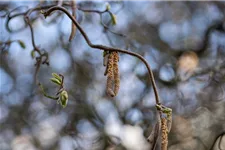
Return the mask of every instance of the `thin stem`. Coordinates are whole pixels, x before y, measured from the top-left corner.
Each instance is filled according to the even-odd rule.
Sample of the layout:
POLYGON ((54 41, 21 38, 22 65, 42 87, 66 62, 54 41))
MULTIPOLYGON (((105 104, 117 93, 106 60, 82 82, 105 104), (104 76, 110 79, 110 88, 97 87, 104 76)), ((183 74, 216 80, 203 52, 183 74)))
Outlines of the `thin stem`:
POLYGON ((104 23, 102 18, 102 14, 98 14, 100 15, 101 24, 103 25, 104 29, 105 29, 110 32, 114 34, 120 36, 125 37, 127 36, 121 33, 118 33, 114 31, 113 31, 104 23))
POLYGON ((92 13, 96 13, 101 14, 107 12, 107 10, 99 11, 101 10, 93 10, 85 9, 78 7, 79 10, 85 12, 92 13))
MULTIPOLYGON (((71 24, 71 33, 69 38, 69 42, 70 40, 71 42, 74 37, 76 33, 76 27, 73 23, 72 21, 71 24)), ((76 18, 76 5, 75 0, 72 0, 71 3, 72 14, 74 18, 75 20, 76 18)))
POLYGON ((125 50, 122 49, 109 47, 101 45, 96 45, 92 43, 89 39, 87 35, 80 25, 73 17, 64 7, 56 6, 54 7, 52 7, 45 11, 44 14, 45 17, 49 16, 53 11, 58 10, 63 11, 73 22, 77 27, 78 29, 81 33, 85 39, 88 45, 93 48, 101 50, 111 51, 115 51, 123 53, 139 58, 145 65, 148 71, 150 80, 152 84, 155 96, 156 104, 160 104, 159 96, 158 93, 156 85, 153 74, 149 65, 147 61, 140 55, 136 53, 125 50))
POLYGON ((28 16, 25 16, 26 23, 27 23, 30 29, 31 33, 31 37, 32 43, 34 50, 38 52, 39 54, 40 56, 41 54, 41 53, 39 49, 37 47, 35 43, 34 36, 34 34, 33 29, 28 16))
POLYGON ((11 15, 11 13, 17 9, 19 8, 17 8, 9 12, 8 15, 6 22, 6 28, 9 32, 13 32, 20 31, 26 28, 27 26, 27 24, 23 27, 15 31, 16 30, 12 31, 9 26, 9 24, 10 20, 16 17, 25 15, 28 16, 34 11, 37 11, 43 9, 47 9, 56 5, 48 5, 44 6, 38 6, 34 8, 30 9, 29 9, 25 12, 23 12, 11 15))
POLYGON ((34 37, 34 33, 33 28, 30 21, 29 17, 32 12, 35 11, 42 9, 45 9, 49 7, 50 6, 42 6, 44 7, 37 6, 37 7, 27 10, 27 12, 25 12, 24 17, 24 18, 30 29, 31 33, 31 37, 32 43, 34 50, 35 51, 39 54, 39 57, 36 57, 36 62, 35 66, 36 66, 35 72, 34 74, 35 82, 38 83, 37 75, 39 71, 41 64, 41 63, 44 64, 49 65, 48 58, 48 54, 45 52, 42 54, 41 50, 36 46, 34 37), (45 57, 45 59, 42 63, 43 57, 45 57))

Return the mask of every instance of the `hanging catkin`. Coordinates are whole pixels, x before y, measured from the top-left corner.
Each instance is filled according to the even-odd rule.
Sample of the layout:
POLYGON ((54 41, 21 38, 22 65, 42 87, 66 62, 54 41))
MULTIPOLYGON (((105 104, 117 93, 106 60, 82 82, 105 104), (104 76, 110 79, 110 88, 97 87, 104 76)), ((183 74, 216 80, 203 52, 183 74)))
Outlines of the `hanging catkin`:
POLYGON ((106 88, 107 94, 113 97, 117 95, 120 87, 120 77, 118 64, 119 60, 119 56, 118 52, 114 51, 115 52, 110 52, 104 51, 103 56, 103 65, 107 67, 106 68, 104 75, 107 76, 107 81, 106 88))
POLYGON ((106 73, 107 71, 106 76, 107 74, 107 81, 106 88, 107 94, 111 96, 112 97, 116 96, 115 95, 113 89, 113 81, 114 77, 113 68, 113 64, 114 58, 113 58, 114 56, 111 52, 108 57, 107 69, 106 73))
POLYGON ((113 66, 114 80, 114 94, 117 95, 120 87, 120 78, 118 64, 119 60, 119 56, 118 52, 112 52, 113 56, 113 66))
POLYGON ((167 123, 167 119, 166 118, 162 118, 161 121, 161 135, 162 133, 161 142, 161 150, 167 150, 168 142, 168 134, 167 123))

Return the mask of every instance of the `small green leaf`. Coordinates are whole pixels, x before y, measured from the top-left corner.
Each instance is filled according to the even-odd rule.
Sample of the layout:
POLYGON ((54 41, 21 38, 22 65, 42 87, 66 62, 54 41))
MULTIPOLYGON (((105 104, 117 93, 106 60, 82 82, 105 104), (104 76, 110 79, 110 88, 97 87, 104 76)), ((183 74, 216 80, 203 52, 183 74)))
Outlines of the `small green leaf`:
POLYGON ((168 114, 172 112, 172 109, 170 108, 166 108, 162 110, 162 112, 168 114))
POLYGON ((61 81, 59 81, 59 80, 55 78, 51 78, 50 80, 54 83, 58 85, 61 85, 61 81))
POLYGON ((106 8, 107 11, 109 11, 111 7, 109 3, 107 3, 106 8))
POLYGON ((52 73, 52 76, 58 80, 59 80, 61 84, 62 80, 61 77, 57 74, 56 73, 52 73))
POLYGON ((26 46, 23 41, 19 40, 18 41, 19 45, 24 49, 26 48, 26 46))
POLYGON ((68 99, 68 95, 66 91, 64 89, 60 94, 60 101, 63 108, 65 108, 67 105, 68 99))
POLYGON ((162 109, 161 105, 157 104, 155 105, 157 109, 157 110, 161 110, 162 109))
POLYGON ((47 14, 44 10, 40 10, 40 13, 44 15, 45 19, 47 18, 47 14))
POLYGON ((112 14, 111 13, 111 17, 113 25, 116 25, 117 23, 116 15, 112 14))
POLYGON ((31 52, 31 56, 34 60, 35 56, 35 50, 32 50, 31 52))

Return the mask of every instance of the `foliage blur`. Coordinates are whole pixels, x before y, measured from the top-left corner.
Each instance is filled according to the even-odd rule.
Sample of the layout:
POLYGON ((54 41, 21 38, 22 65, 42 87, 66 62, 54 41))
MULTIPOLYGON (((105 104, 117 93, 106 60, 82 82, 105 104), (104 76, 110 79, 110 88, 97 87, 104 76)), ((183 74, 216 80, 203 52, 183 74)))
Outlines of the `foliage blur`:
MULTIPOLYGON (((26 46, 24 50, 18 43, 12 43, 5 51, 1 50, 0 73, 0 150, 81 150, 99 150, 103 149, 112 150, 122 149, 139 150, 147 150, 149 146, 146 140, 156 120, 155 99, 146 69, 141 61, 133 57, 120 53, 119 67, 121 84, 118 96, 111 98, 107 95, 105 89, 106 79, 102 62, 102 51, 90 48, 78 30, 74 39, 69 43, 69 37, 71 30, 71 22, 65 14, 56 12, 46 19, 36 11, 31 17, 39 16, 32 23, 36 43, 41 49, 45 49, 49 54, 50 66, 42 65, 37 77, 51 95, 58 89, 50 82, 51 72, 62 73, 65 78, 64 84, 69 96, 67 107, 63 108, 55 101, 44 97, 36 84, 34 84, 35 61, 31 56, 32 46, 30 29, 27 27, 21 30, 25 24, 23 17, 16 17, 9 22, 10 29, 20 31, 14 32, 8 32, 5 25, 7 17, 0 17, 0 41, 15 40, 22 40, 26 46)), ((98 14, 77 11, 77 19, 88 35, 93 43, 122 48, 139 53, 147 59, 154 73, 162 104, 173 109, 173 124, 169 139, 169 150, 214 150, 225 149, 225 138, 218 138, 225 133, 225 95, 224 91, 225 85, 225 26, 224 22, 225 14, 225 2, 216 1, 196 2, 188 2, 182 1, 178 2, 130 1, 77 1, 77 5, 85 9, 104 10, 109 2, 112 12, 116 15, 117 25, 108 24, 109 28, 113 31, 127 35, 124 37, 111 33, 100 24, 100 18, 98 14)), ((0 1, 0 16, 16 7, 24 6, 12 13, 22 12, 39 4, 39 1, 0 1)), ((103 14, 103 21, 107 23, 111 20, 109 15, 103 14)), ((42 4, 57 3, 53 1, 41 1, 42 4)))

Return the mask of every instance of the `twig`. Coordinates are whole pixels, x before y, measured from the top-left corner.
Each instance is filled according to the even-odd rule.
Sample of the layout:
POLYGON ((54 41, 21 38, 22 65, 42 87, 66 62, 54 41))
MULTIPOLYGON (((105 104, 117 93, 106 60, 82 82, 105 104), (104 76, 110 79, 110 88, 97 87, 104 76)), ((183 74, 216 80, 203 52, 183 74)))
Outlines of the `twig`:
MULTIPOLYGON (((65 8, 57 6, 50 8, 43 13, 45 17, 49 16, 53 11, 58 10, 63 11, 73 22, 77 27, 78 29, 81 33, 89 46, 96 49, 106 51, 115 51, 123 53, 139 58, 145 65, 148 71, 149 77, 153 87, 155 98, 156 105, 162 106, 161 105, 157 89, 153 74, 152 70, 151 70, 150 66, 146 60, 145 59, 145 58, 140 55, 136 53, 121 49, 117 48, 108 47, 106 46, 93 44, 89 39, 86 33, 79 24, 65 8)), ((160 121, 162 121, 162 111, 160 110, 157 111, 159 118, 160 116, 160 121)), ((155 144, 157 143, 153 143, 153 150, 155 149, 155 144)), ((153 140, 156 142, 157 142, 157 140, 153 140)), ((164 147, 167 147, 167 143, 166 146, 164 147)))
POLYGON ((32 44, 34 49, 33 51, 36 51, 39 55, 40 56, 36 57, 36 62, 35 66, 36 66, 35 72, 34 74, 35 82, 38 83, 37 76, 38 72, 40 68, 40 65, 43 64, 49 65, 48 59, 48 55, 47 52, 44 51, 43 54, 41 51, 36 45, 35 43, 34 34, 33 28, 30 21, 29 17, 32 12, 38 10, 42 8, 46 8, 44 7, 38 7, 40 6, 33 8, 28 10, 24 15, 24 18, 30 29, 31 35, 32 44), (43 62, 43 60, 44 56, 45 58, 43 62))
POLYGON ((81 33, 85 39, 88 45, 93 48, 100 50, 113 51, 115 51, 123 53, 139 58, 145 65, 148 71, 149 75, 149 77, 151 81, 153 88, 155 96, 156 104, 160 104, 159 96, 158 93, 156 85, 154 78, 153 73, 150 67, 150 66, 143 56, 140 55, 136 53, 121 49, 117 48, 108 47, 106 46, 93 44, 89 39, 87 35, 80 25, 67 10, 63 7, 57 6, 55 6, 50 8, 43 13, 45 17, 49 16, 53 11, 58 10, 63 11, 73 22, 77 27, 78 29, 81 33))
POLYGON ((16 32, 22 30, 26 28, 28 24, 27 23, 24 27, 17 30, 12 31, 9 27, 9 24, 10 20, 14 18, 19 16, 23 16, 27 14, 28 15, 34 11, 39 11, 37 10, 46 9, 54 6, 56 5, 49 5, 45 6, 38 6, 34 8, 30 9, 29 9, 25 12, 18 13, 13 15, 11 15, 12 12, 19 8, 21 7, 19 7, 14 9, 8 13, 8 16, 6 22, 5 26, 6 24, 6 29, 10 32, 16 32))
MULTIPOLYGON (((71 42, 74 37, 76 33, 76 27, 73 23, 72 21, 71 24, 71 33, 69 38, 69 42, 70 40, 71 42)), ((71 3, 72 14, 74 18, 75 20, 76 18, 76 5, 75 0, 72 0, 71 3)))
MULTIPOLYGON (((89 46, 96 49, 106 51, 115 51, 123 53, 139 58, 145 65, 148 71, 149 77, 153 87, 155 98, 156 105, 161 105, 160 102, 158 93, 156 85, 154 78, 153 73, 151 69, 149 64, 148 63, 145 59, 144 57, 143 57, 139 54, 125 50, 122 49, 109 47, 101 45, 93 44, 89 39, 86 33, 82 28, 80 25, 67 10, 63 7, 55 6, 50 8, 43 13, 45 17, 49 16, 53 11, 58 10, 63 11, 73 22, 77 27, 78 29, 81 33, 84 38, 89 46)), ((158 110, 157 112, 160 118, 160 121, 162 118, 162 112, 158 110)), ((154 146, 153 149, 155 148, 154 146)), ((157 143, 157 140, 156 141, 157 143)))

